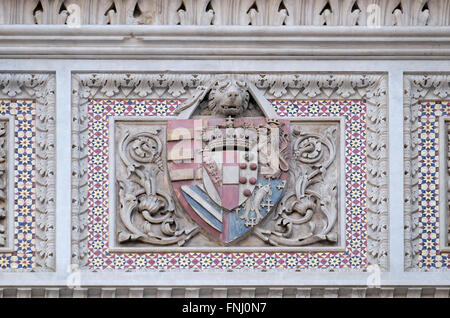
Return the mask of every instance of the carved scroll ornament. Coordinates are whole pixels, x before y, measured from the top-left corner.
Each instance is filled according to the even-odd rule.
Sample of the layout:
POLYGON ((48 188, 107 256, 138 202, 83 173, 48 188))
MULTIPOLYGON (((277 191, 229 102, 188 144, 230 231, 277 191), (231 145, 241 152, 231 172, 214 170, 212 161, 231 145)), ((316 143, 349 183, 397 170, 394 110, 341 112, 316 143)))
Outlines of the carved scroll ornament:
POLYGON ((257 235, 269 244, 277 246, 300 246, 309 245, 322 241, 336 242, 338 238, 336 223, 338 218, 337 191, 338 176, 336 172, 336 167, 329 169, 336 160, 337 148, 336 138, 337 132, 337 127, 330 127, 319 133, 309 132, 303 129, 301 124, 293 128, 292 137, 293 156, 290 167, 290 177, 285 187, 285 193, 277 209, 273 224, 268 227, 263 227, 257 230, 257 235))
POLYGON ((177 244, 181 246, 196 232, 196 227, 184 228, 175 212, 175 206, 169 190, 165 185, 165 173, 164 164, 162 159, 163 145, 160 137, 161 129, 149 127, 143 132, 134 133, 127 131, 120 137, 118 150, 120 159, 124 168, 117 178, 119 189, 118 193, 120 202, 119 215, 124 229, 119 231, 118 242, 137 241, 159 246, 177 244))

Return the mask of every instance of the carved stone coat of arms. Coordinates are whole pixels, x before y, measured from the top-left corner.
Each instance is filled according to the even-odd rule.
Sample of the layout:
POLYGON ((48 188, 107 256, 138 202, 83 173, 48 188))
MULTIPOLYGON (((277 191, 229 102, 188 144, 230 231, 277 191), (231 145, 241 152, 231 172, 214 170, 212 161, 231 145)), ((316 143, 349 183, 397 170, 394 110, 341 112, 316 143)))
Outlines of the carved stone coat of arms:
POLYGON ((196 88, 191 98, 185 101, 176 111, 177 116, 163 123, 142 120, 138 122, 120 121, 115 122, 115 175, 117 210, 117 241, 119 245, 130 244, 160 246, 280 246, 291 247, 322 243, 332 245, 338 243, 338 205, 339 155, 338 138, 340 126, 339 121, 321 122, 314 124, 295 122, 271 116, 270 103, 259 94, 251 83, 228 76, 196 88))
POLYGON ((172 120, 168 124, 169 173, 176 195, 187 213, 212 236, 226 243, 240 238, 261 222, 279 202, 288 176, 289 140, 289 121, 267 120, 263 118, 231 118, 224 119, 172 120))

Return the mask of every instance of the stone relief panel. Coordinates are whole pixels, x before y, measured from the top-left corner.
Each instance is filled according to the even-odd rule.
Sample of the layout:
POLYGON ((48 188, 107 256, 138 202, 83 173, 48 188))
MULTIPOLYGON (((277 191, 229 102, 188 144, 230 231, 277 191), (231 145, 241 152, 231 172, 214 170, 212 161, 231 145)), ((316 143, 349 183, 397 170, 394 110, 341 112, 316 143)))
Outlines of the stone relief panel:
POLYGON ((73 111, 74 117, 74 192, 73 255, 79 264, 92 270, 115 269, 140 270, 211 269, 362 270, 369 264, 386 265, 386 223, 379 221, 384 219, 387 189, 385 165, 373 166, 373 159, 384 164, 386 127, 385 93, 383 76, 338 76, 299 74, 273 75, 234 75, 218 74, 202 75, 172 74, 165 88, 152 78, 166 79, 166 74, 133 75, 111 74, 78 74, 74 79, 73 111))
POLYGON ((48 74, 0 73, 0 212, 2 216, 0 219, 2 243, 0 247, 0 271, 54 271, 55 188, 55 155, 54 151, 55 129, 54 121, 55 117, 55 106, 54 93, 55 87, 54 76, 48 74))
POLYGON ((175 207, 175 203, 168 179, 168 175, 166 159, 167 148, 166 133, 166 123, 157 124, 143 121, 114 121, 111 125, 114 129, 114 150, 110 153, 114 156, 115 168, 115 175, 111 183, 117 185, 116 193, 111 193, 117 197, 117 209, 111 213, 118 219, 118 229, 112 233, 117 239, 118 243, 137 242, 148 244, 154 246, 184 246, 198 231, 198 227, 188 221, 175 207))
POLYGON ((448 206, 448 120, 450 105, 448 100, 450 77, 446 75, 407 75, 404 82, 405 90, 404 108, 405 118, 404 126, 405 132, 404 138, 405 144, 405 177, 404 181, 405 195, 405 269, 409 271, 439 271, 448 270, 450 264, 448 238, 449 229, 448 206))
POLYGON ((117 220, 117 229, 110 232, 118 243, 112 249, 130 246, 139 246, 148 251, 149 247, 178 246, 190 247, 221 246, 263 246, 295 247, 325 243, 335 247, 338 239, 342 240, 337 230, 339 191, 341 187, 339 175, 340 165, 340 121, 312 123, 303 122, 292 125, 292 132, 287 133, 288 127, 281 132, 282 147, 287 148, 292 137, 293 160, 289 166, 290 152, 285 149, 289 157, 275 158, 283 161, 273 170, 269 164, 267 151, 238 150, 234 153, 234 147, 246 146, 245 134, 250 136, 248 146, 253 147, 264 142, 262 132, 280 124, 276 119, 269 126, 264 120, 246 117, 245 122, 254 124, 244 128, 239 118, 222 132, 215 126, 208 126, 207 120, 172 120, 167 124, 141 120, 127 120, 113 120, 110 124, 114 132, 114 146, 109 150, 114 157, 114 175, 110 182, 114 187, 115 202, 111 206, 111 216, 117 220), (200 140, 188 139, 190 123, 195 128, 204 130, 200 140), (201 152, 201 158, 196 162, 193 157, 196 151, 201 152), (253 155, 255 160, 246 160, 253 155), (229 150, 221 151, 228 146, 229 150))

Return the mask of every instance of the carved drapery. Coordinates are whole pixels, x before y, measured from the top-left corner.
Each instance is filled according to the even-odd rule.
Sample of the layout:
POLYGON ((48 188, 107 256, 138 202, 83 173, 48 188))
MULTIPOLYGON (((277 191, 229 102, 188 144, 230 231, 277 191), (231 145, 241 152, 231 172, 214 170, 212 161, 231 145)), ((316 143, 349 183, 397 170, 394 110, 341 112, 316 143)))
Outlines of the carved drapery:
MULTIPOLYGON (((41 74, 8 73, 6 74, 0 74, 0 98, 9 99, 33 99, 36 104, 36 170, 35 174, 36 186, 36 193, 35 234, 36 243, 35 260, 36 266, 34 270, 38 271, 51 270, 55 270, 55 171, 56 167, 55 152, 55 75, 41 74)), ((13 217, 12 213, 7 217, 13 217)))
MULTIPOLYGON (((387 259, 388 250, 387 169, 386 83, 382 75, 329 75, 295 74, 265 75, 247 74, 241 76, 257 87, 266 98, 329 99, 365 98, 367 105, 367 155, 368 177, 367 187, 368 199, 368 253, 369 263, 379 265, 384 269, 388 268, 387 259)), ((72 247, 74 262, 83 266, 87 266, 87 242, 88 234, 86 220, 88 208, 87 203, 87 143, 88 101, 93 98, 138 98, 158 96, 185 98, 193 93, 192 89, 207 82, 212 75, 174 74, 76 74, 73 83, 73 177, 73 243, 72 247)), ((333 147, 326 137, 334 134, 323 132, 309 141, 317 146, 317 140, 322 140, 331 155, 333 147)), ((319 234, 333 242, 334 236, 326 225, 319 234)), ((281 210, 280 226, 289 224, 282 217, 290 213, 281 210)), ((325 218, 333 225, 333 210, 325 218)), ((307 207, 308 203, 300 202, 296 207, 307 207)), ((333 185, 331 188, 321 190, 333 192, 333 185)), ((279 227, 276 231, 281 232, 279 227)))
MULTIPOLYGON (((404 214, 405 230, 405 270, 411 271, 424 270, 431 271, 440 269, 432 268, 420 267, 420 258, 422 249, 421 238, 421 221, 422 217, 421 202, 420 179, 421 177, 420 150, 422 143, 419 133, 423 123, 420 122, 420 106, 422 101, 430 102, 439 102, 448 98, 450 91, 450 75, 429 75, 405 75, 404 84, 405 93, 404 100, 404 194, 405 210, 404 214)), ((447 211, 439 211, 440 221, 445 223, 448 220, 447 211)), ((446 149, 442 149, 445 155, 446 149)), ((445 189, 446 183, 443 188, 445 194, 445 189)), ((448 235, 445 232, 440 234, 448 235)), ((444 225, 441 230, 445 229, 444 225)), ((446 171, 444 167, 442 171, 446 171)))
POLYGON ((67 24, 71 25, 88 24, 139 24, 162 25, 267 25, 280 26, 284 25, 347 26, 399 26, 450 25, 450 1, 446 0, 291 0, 169 0, 16 0, 5 0, 0 3, 0 24, 67 24))

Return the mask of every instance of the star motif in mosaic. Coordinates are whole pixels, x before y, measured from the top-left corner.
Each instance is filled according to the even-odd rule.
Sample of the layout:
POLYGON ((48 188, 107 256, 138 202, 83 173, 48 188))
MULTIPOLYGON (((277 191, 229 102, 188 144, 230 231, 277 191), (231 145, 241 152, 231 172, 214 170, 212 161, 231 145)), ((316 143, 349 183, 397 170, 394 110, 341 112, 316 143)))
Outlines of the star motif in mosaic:
POLYGON ((450 101, 433 101, 420 104, 419 109, 419 120, 420 124, 418 136, 419 140, 419 195, 420 209, 422 214, 419 222, 421 251, 419 255, 419 266, 424 269, 442 268, 445 267, 450 268, 449 257, 449 253, 440 253, 439 232, 439 206, 440 202, 439 193, 439 135, 439 117, 450 115, 450 101))
POLYGON ((89 119, 89 200, 90 206, 88 219, 89 237, 89 267, 95 271, 108 269, 125 270, 175 270, 179 269, 194 270, 262 270, 281 269, 304 270, 335 270, 349 268, 360 270, 367 266, 366 251, 367 247, 366 196, 366 136, 365 101, 361 100, 274 100, 270 102, 281 117, 334 117, 339 116, 345 118, 345 185, 345 195, 346 199, 344 215, 345 221, 345 252, 313 253, 236 253, 232 252, 210 253, 129 253, 109 252, 107 243, 108 221, 108 158, 108 128, 110 116, 157 116, 164 117, 171 116, 181 101, 177 100, 91 100, 88 105, 89 119), (103 240, 105 244, 100 244, 99 240, 103 240))
POLYGON ((13 158, 14 162, 14 210, 12 215, 14 219, 14 242, 13 240, 14 250, 12 253, 0 253, 0 270, 21 270, 28 271, 33 269, 35 265, 35 238, 36 226, 35 222, 36 204, 36 182, 35 177, 36 155, 35 144, 36 128, 35 123, 36 117, 35 102, 32 100, 0 100, 0 116, 4 116, 8 115, 14 117, 14 154, 13 158))

